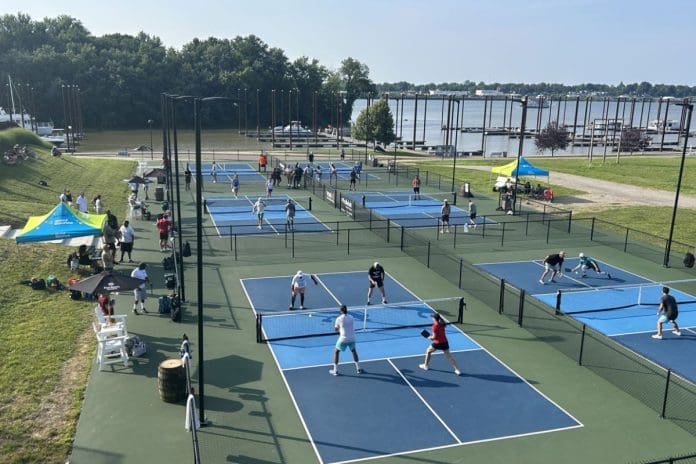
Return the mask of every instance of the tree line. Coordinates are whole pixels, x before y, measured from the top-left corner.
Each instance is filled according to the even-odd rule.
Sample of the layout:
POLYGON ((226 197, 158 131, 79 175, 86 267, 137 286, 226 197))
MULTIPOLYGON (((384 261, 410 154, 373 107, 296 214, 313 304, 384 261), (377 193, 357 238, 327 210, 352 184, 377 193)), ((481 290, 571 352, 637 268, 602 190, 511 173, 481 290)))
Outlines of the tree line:
MULTIPOLYGON (((354 100, 368 96, 377 97, 384 92, 417 92, 463 90, 496 89, 506 93, 558 95, 596 93, 607 95, 672 96, 681 97, 695 94, 693 87, 644 83, 613 86, 594 84, 567 86, 560 84, 509 84, 474 82, 429 84, 417 85, 406 82, 375 84, 371 79, 368 65, 350 57, 344 58, 338 70, 332 70, 305 55, 290 62, 283 50, 268 45, 255 35, 230 39, 193 39, 179 50, 165 47, 159 38, 142 32, 134 36, 122 34, 92 35, 79 20, 65 15, 36 21, 26 14, 0 16, 0 106, 10 109, 7 75, 12 77, 22 106, 39 120, 53 120, 57 126, 64 124, 64 86, 78 87, 82 119, 86 128, 97 129, 144 128, 150 120, 159 126, 161 92, 184 95, 229 97, 234 103, 231 109, 218 104, 204 107, 203 124, 253 129, 288 124, 290 120, 301 120, 304 125, 321 127, 350 121, 354 100)), ((177 109, 180 127, 191 126, 192 112, 177 109)))

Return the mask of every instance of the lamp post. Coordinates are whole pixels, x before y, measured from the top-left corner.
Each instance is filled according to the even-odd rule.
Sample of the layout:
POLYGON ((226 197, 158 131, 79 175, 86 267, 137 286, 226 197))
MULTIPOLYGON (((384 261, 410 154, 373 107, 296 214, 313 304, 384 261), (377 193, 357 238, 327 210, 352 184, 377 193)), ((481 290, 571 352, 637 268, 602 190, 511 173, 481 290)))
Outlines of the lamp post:
POLYGON ((683 148, 681 157, 680 166, 671 221, 669 235, 666 247, 663 266, 669 267, 670 256, 677 211, 680 192, 682 181, 686 155, 693 109, 693 105, 687 98, 681 103, 676 103, 677 106, 682 106, 684 112, 686 110, 686 124, 683 148))
POLYGON ((154 158, 153 149, 153 139, 152 126, 154 121, 152 119, 148 119, 146 122, 148 126, 150 134, 150 145, 149 145, 151 156, 151 160, 155 159, 154 158))
MULTIPOLYGON (((196 182, 196 222, 197 244, 197 297, 198 327, 198 372, 199 376, 198 380, 199 396, 199 416, 201 425, 205 425, 204 388, 204 344, 203 339, 204 335, 203 328, 203 269, 202 212, 202 184, 203 180, 202 175, 201 146, 201 108, 203 103, 217 101, 229 101, 230 99, 226 97, 208 97, 204 98, 196 97, 194 101, 195 150, 196 182)), ((247 100, 245 95, 245 105, 247 100)))
MULTIPOLYGON (((453 158, 452 186, 451 191, 454 192, 455 190, 456 160, 457 160, 457 148, 456 143, 454 143, 453 158)), ((451 122, 454 122, 455 126, 455 130, 457 130, 459 125, 460 102, 458 98, 451 100, 457 104, 457 112, 456 121, 452 117, 453 121, 448 122, 448 128, 451 127, 451 122)), ((455 137, 457 134, 455 131, 455 137)), ((415 129, 414 132, 415 135, 415 129)), ((415 150, 415 144, 414 147, 415 150)))
POLYGON ((513 202, 512 206, 513 210, 513 213, 516 212, 516 198, 519 180, 519 166, 521 157, 523 152, 524 140, 524 134, 526 127, 526 119, 527 113, 528 97, 524 96, 518 101, 521 103, 522 109, 520 128, 520 140, 518 149, 517 160, 517 165, 515 171, 515 184, 513 194, 513 202))
POLYGON ((71 136, 72 126, 68 124, 67 129, 66 135, 67 151, 70 152, 71 152, 71 136))

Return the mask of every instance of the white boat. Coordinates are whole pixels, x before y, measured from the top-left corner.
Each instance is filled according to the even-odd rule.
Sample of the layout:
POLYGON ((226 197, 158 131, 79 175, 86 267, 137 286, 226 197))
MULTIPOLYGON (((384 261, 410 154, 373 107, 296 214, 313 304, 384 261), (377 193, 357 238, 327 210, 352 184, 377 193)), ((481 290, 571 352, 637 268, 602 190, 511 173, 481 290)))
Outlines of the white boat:
POLYGON ((39 137, 43 137, 50 136, 54 130, 54 126, 53 122, 37 122, 35 127, 35 131, 39 137))
POLYGON ((549 108, 550 104, 546 101, 544 96, 540 95, 536 96, 538 97, 534 97, 528 98, 527 104, 527 108, 549 108))
POLYGON ((55 146, 60 147, 66 140, 66 135, 64 129, 60 128, 58 129, 53 129, 50 135, 39 137, 43 140, 53 144, 55 146))
POLYGON ((680 130, 680 122, 676 120, 667 120, 665 125, 665 121, 656 119, 649 122, 647 129, 650 131, 662 132, 663 128, 663 124, 666 131, 676 131, 680 130))
POLYGON ((312 131, 302 126, 300 121, 291 121, 290 125, 282 126, 278 126, 274 127, 273 131, 276 136, 291 137, 308 137, 313 136, 312 131))

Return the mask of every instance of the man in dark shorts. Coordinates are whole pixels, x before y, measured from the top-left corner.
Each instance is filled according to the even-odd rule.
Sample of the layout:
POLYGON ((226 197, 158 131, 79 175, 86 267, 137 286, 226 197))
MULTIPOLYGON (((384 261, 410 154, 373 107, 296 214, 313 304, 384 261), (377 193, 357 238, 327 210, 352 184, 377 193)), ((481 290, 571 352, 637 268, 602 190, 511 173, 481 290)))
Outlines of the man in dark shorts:
MULTIPOLYGON (((446 321, 437 313, 435 313, 431 316, 433 320, 432 333, 428 337, 432 342, 426 351, 424 363, 419 365, 419 368, 425 370, 429 370, 429 364, 431 359, 432 353, 438 350, 442 351, 452 367, 454 371, 455 375, 459 376, 461 373, 458 368, 456 362, 450 352, 449 344, 445 333, 446 327, 446 321)), ((424 336, 428 335, 426 330, 423 334, 424 336)))
POLYGON ((374 287, 378 287, 382 295, 382 303, 385 304, 387 303, 386 295, 384 285, 385 272, 383 267, 378 263, 380 262, 376 262, 368 269, 368 282, 367 305, 371 305, 371 298, 374 287))
POLYGON ((160 250, 163 252, 169 250, 169 245, 168 241, 169 237, 169 232, 170 224, 168 219, 168 215, 165 213, 157 220, 156 225, 159 233, 160 245, 160 250))
POLYGON ((356 190, 356 181, 358 176, 357 171, 353 168, 350 173, 350 179, 349 190, 356 190))
POLYGON ((450 231, 449 227, 450 223, 451 208, 447 199, 444 199, 443 204, 440 211, 441 227, 440 233, 442 234, 445 233, 445 227, 448 234, 450 231))
POLYGON ((671 295, 669 295, 669 287, 663 287, 662 291, 663 293, 658 310, 657 333, 651 336, 655 339, 662 339, 662 327, 665 322, 670 322, 673 327, 672 333, 678 336, 682 335, 676 320, 678 317, 678 307, 675 298, 671 295))
POLYGON ((468 224, 473 226, 475 229, 477 226, 476 220, 477 214, 477 207, 475 203, 470 198, 468 205, 468 213, 469 215, 468 224))
POLYGON ((562 269, 563 264, 565 255, 565 251, 561 251, 556 254, 550 254, 544 258, 543 263, 545 268, 540 278, 539 283, 545 284, 544 278, 549 272, 553 273, 549 282, 556 283, 555 279, 556 275, 559 275, 562 269))
POLYGON ((419 200, 420 198, 420 189, 421 181, 418 175, 415 175, 415 176, 412 181, 412 186, 414 194, 414 200, 419 200))

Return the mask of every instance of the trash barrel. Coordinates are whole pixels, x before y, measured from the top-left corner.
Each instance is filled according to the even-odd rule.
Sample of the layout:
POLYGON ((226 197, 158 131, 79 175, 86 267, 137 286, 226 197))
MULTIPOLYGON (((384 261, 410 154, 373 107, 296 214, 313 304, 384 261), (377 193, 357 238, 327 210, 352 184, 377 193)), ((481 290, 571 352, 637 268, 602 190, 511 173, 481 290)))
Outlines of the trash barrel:
POLYGON ((181 359, 168 359, 160 363, 158 370, 158 387, 160 398, 164 401, 170 403, 176 403, 184 401, 187 398, 185 369, 182 363, 181 359))
POLYGON ((164 186, 162 186, 158 185, 155 190, 155 200, 158 201, 163 201, 164 199, 164 186))
POLYGON ((309 163, 313 163, 314 161, 314 154, 310 152, 308 155, 308 159, 309 163))

